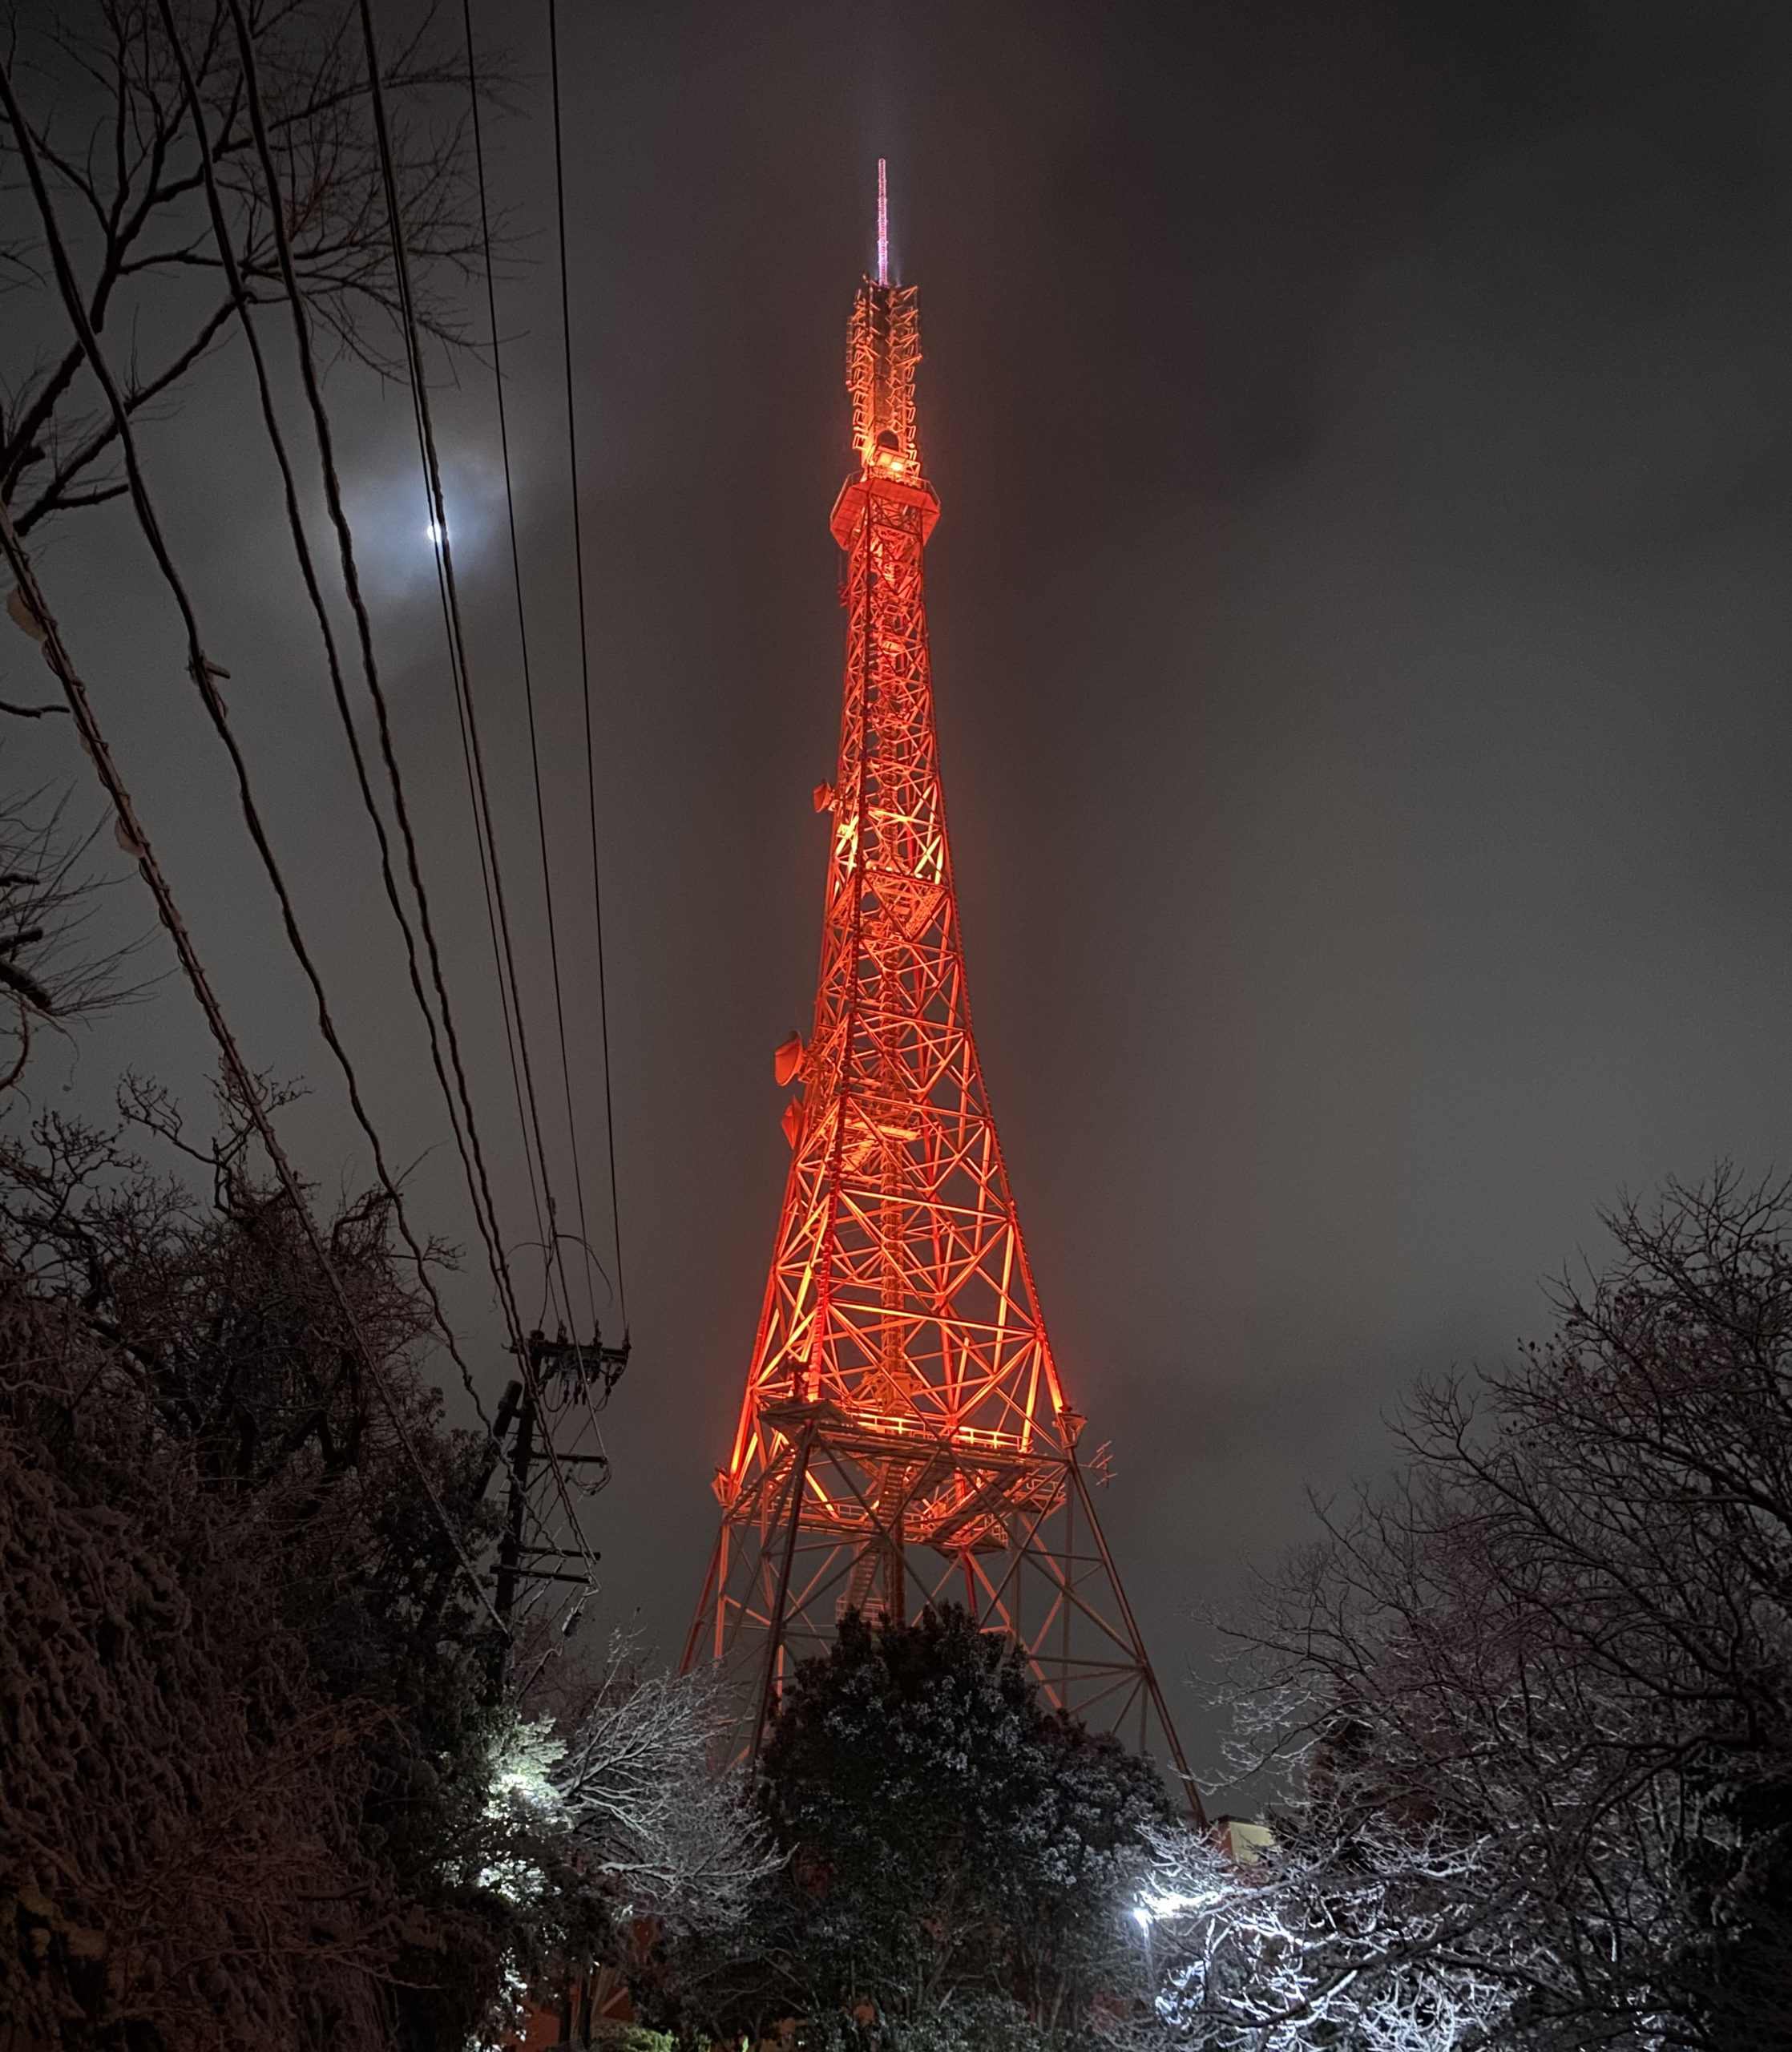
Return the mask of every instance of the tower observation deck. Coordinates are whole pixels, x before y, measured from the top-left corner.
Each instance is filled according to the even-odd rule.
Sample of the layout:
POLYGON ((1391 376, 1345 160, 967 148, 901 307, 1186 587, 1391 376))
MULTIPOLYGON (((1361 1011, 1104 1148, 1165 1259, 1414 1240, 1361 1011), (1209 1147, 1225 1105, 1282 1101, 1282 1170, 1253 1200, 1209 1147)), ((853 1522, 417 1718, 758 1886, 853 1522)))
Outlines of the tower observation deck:
POLYGON ((916 289, 889 281, 882 234, 878 277, 861 281, 848 328, 847 370, 857 467, 836 499, 830 526, 846 556, 846 656, 837 771, 814 800, 832 823, 813 1028, 776 1051, 791 1164, 733 1448, 714 1478, 721 1523, 684 1664, 715 1663, 739 1704, 739 1751, 754 1755, 784 1676, 825 1645, 848 1608, 903 1622, 928 1604, 954 1600, 1023 1648, 1047 1700, 1157 1758, 1196 1800, 1181 1748, 1096 1513, 1091 1483, 1105 1480, 1105 1462, 1084 1457, 1084 1418, 1072 1406, 1047 1333, 973 1036, 938 755, 924 592, 923 552, 940 513, 918 441, 914 385, 921 356, 916 289))

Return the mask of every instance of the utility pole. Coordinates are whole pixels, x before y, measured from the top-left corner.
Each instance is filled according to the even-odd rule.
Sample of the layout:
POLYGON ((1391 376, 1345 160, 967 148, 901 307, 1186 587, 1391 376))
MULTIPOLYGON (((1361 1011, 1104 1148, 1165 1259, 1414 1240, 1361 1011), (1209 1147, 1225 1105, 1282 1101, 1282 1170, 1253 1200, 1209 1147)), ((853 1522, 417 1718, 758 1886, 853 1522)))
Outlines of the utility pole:
POLYGON ((588 1565, 599 1557, 563 1527, 570 1512, 560 1500, 563 1484, 593 1496, 608 1482, 609 1458, 595 1440, 595 1413, 603 1408, 628 1365, 631 1343, 626 1333, 620 1347, 606 1347, 596 1331, 588 1343, 574 1341, 563 1331, 551 1340, 538 1328, 523 1343, 527 1372, 507 1387, 494 1424, 494 1437, 501 1446, 510 1435, 507 1462, 509 1478, 504 1529, 498 1549, 494 1610, 507 1627, 523 1586, 554 1582, 590 1588, 588 1565))

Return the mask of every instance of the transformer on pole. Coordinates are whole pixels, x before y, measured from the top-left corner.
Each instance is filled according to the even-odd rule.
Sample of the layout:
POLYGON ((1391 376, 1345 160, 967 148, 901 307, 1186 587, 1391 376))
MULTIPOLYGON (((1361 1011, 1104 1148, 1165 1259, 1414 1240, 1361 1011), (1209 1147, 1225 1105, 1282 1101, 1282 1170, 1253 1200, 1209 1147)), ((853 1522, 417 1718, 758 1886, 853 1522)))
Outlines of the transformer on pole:
POLYGON ((847 656, 837 773, 814 802, 832 819, 818 987, 810 1035, 793 1036, 774 1056, 793 1159, 733 1452, 714 1479, 722 1523, 683 1664, 712 1663, 736 1693, 739 1754, 755 1757, 781 1685, 800 1659, 824 1650, 848 1608, 903 1622, 930 1602, 955 1600, 1023 1649, 1047 1701, 1161 1759, 1200 1809, 1175 1731, 1097 1517, 1090 1481, 1105 1480, 1101 1457, 1081 1455, 1084 1420, 1068 1399, 1046 1331, 973 1037, 938 759, 924 595, 923 555, 940 508, 922 469, 914 399, 920 349, 916 289, 887 281, 887 232, 880 204, 878 277, 862 279, 848 329, 847 374, 858 469, 838 495, 830 525, 846 557, 847 656))

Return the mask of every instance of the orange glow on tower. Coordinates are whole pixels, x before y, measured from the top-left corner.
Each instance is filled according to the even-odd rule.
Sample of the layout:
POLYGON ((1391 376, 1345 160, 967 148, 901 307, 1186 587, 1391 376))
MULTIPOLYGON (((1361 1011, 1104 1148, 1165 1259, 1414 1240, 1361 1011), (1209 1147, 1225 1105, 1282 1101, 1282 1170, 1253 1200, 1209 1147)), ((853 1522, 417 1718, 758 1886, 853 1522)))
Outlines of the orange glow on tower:
POLYGON ((955 1598, 1024 1647, 1048 1700, 1161 1755, 1195 1799, 1181 1751, 1096 1517, 1089 1483, 1105 1466, 1079 1456, 1084 1420, 1067 1400, 1042 1316, 973 1037, 938 759, 924 596, 923 553, 940 508, 922 468, 914 397, 921 344, 914 288, 864 278, 848 326, 847 371, 858 471, 839 493, 830 526, 846 557, 847 654, 837 775, 814 799, 832 817, 818 989, 809 1040, 793 1036, 773 1058, 793 1158, 734 1447, 716 1479, 722 1525, 684 1664, 713 1661, 739 1692, 741 1751, 754 1753, 782 1676, 827 1642, 847 1607, 904 1620, 930 1601, 955 1598))

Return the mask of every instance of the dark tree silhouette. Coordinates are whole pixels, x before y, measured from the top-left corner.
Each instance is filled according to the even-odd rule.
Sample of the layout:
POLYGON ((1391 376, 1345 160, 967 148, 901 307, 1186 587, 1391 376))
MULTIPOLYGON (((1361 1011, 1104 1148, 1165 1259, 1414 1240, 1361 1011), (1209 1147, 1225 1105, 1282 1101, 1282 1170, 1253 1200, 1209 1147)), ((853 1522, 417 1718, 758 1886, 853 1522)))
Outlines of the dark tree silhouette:
POLYGON ((394 1245, 384 1193, 346 1201, 327 1223, 328 1256, 354 1314, 358 1340, 286 1193, 268 1179, 241 1107, 224 1100, 213 1131, 196 1133, 160 1090, 129 1083, 117 1132, 44 1117, 28 1135, 0 1129, 0 2017, 7 2052, 206 2052, 253 2042, 303 2052, 428 2052, 496 2039, 524 1988, 551 1989, 611 1946, 615 1921, 647 1913, 690 1931, 727 1925, 773 1861, 734 1785, 705 1770, 718 1713, 705 1686, 644 1675, 614 1654, 591 1673, 559 1642, 524 1641, 500 1691, 491 1614, 464 1564, 482 1561, 487 1598, 501 1506, 488 1493, 496 1457, 483 1435, 446 1429, 427 1375, 434 1316, 394 1245), (171 1148, 204 1188, 151 1169, 137 1147, 171 1148))
MULTIPOLYGON (((6 60, 36 156, 47 169, 63 234, 76 260, 87 317, 119 366, 127 414, 149 418, 172 406, 195 366, 232 334, 233 304, 211 235, 196 134, 158 0, 59 0, 57 6, 8 10, 6 60)), ((300 290, 313 324, 338 349, 385 371, 396 364, 398 294, 353 0, 244 0, 300 290)), ((10 289, 11 311, 0 353, 0 492, 22 535, 53 515, 119 496, 117 429, 64 322, 23 318, 31 303, 58 307, 42 229, 20 168, 17 135, 0 119, 0 289, 10 289)), ((394 124, 395 172, 420 322, 439 338, 459 339, 454 290, 483 261, 476 200, 461 172, 466 63, 430 9, 404 44, 386 53, 381 71, 394 124)), ((239 269, 254 300, 284 297, 268 192, 253 145, 229 0, 182 0, 173 13, 196 80, 239 269)))
POLYGON ((950 1606, 902 1626, 845 1615, 829 1654, 803 1663, 786 1689, 763 1752, 761 1800, 789 1864, 764 1884, 757 1907, 727 1939, 674 1948, 668 1957, 669 2015, 694 2038, 763 2036, 784 2018, 801 2018, 809 2034, 904 2046, 1070 2042, 1083 2034, 1123 1944, 1124 1896, 1148 1828, 1170 1816, 1164 1786, 1152 1765, 1043 1705, 1024 1662, 1000 1636, 983 1633, 961 1609, 950 1606))
MULTIPOLYGON (((0 1141, 0 1467, 6 1569, 0 1575, 0 2010, 34 2046, 212 2046, 244 2040, 347 2048, 388 2043, 394 2020, 430 2013, 469 2024, 488 2002, 508 1933, 501 1910, 467 1882, 483 1844, 482 1792, 501 1714, 483 1702, 482 1617, 461 1581, 456 1547, 478 1546, 488 1526, 483 1448, 440 1426, 439 1400, 417 1371, 426 1318, 394 1262, 380 1200, 349 1203, 330 1224, 329 1249, 397 1396, 398 1420, 365 1388, 336 1301, 285 1198, 256 1179, 239 1119, 208 1149, 209 1197, 153 1173, 116 1136, 46 1118, 30 1138, 0 1141), (445 1533, 396 1434, 401 1419, 457 1529, 445 1533)), ((135 1111, 173 1132, 166 1101, 139 1089, 135 1111)))
POLYGON ((1587 1285, 1561 1287, 1556 1335, 1474 1389, 1456 1381, 1420 1391, 1399 1432, 1407 1468, 1397 1488, 1366 1501, 1266 1597, 1261 1619, 1245 1630, 1237 1699, 1246 1741, 1296 1766, 1296 1795, 1279 1820, 1281 1847, 1248 1877, 1228 1876, 1198 1845, 1171 1848, 1156 1880, 1166 2022, 1192 2042, 1293 2048, 1327 2030, 1365 2046, 1696 2047, 1708 2052, 1766 2052, 1792 2039, 1792 1186, 1746 1189, 1728 1173, 1610 1217, 1617 1258, 1587 1285))

